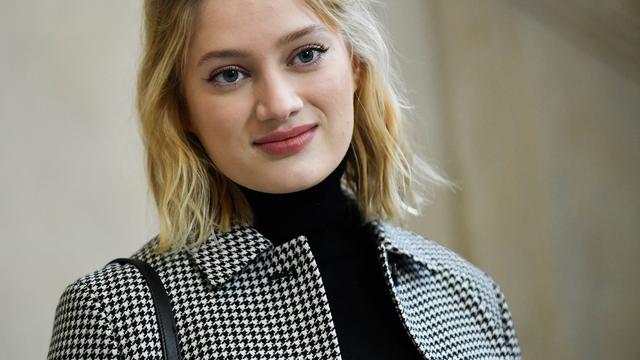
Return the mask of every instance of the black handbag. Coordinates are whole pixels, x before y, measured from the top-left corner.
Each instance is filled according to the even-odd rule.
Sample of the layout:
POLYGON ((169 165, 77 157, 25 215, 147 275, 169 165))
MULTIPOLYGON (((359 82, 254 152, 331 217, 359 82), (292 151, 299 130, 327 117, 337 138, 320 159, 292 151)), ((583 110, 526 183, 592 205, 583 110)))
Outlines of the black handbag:
POLYGON ((134 265, 143 275, 151 292, 156 313, 156 316, 159 327, 161 345, 164 360, 180 360, 180 354, 176 328, 175 319, 168 295, 159 276, 151 266, 145 262, 137 259, 129 258, 117 258, 108 263, 129 264, 134 265))

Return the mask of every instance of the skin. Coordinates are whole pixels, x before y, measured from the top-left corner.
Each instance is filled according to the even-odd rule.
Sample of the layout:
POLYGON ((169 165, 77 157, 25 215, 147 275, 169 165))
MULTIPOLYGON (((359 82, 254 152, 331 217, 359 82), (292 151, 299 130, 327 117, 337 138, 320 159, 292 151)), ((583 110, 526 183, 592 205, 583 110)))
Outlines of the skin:
POLYGON ((353 99, 357 84, 358 59, 352 56, 342 36, 333 31, 301 0, 205 0, 201 5, 188 51, 186 68, 183 79, 189 117, 187 126, 200 140, 217 169, 236 183, 254 190, 271 193, 283 193, 303 190, 319 183, 337 167, 346 153, 352 138, 354 116, 353 99), (305 124, 317 124, 314 136, 310 143, 295 153, 280 155, 268 154, 253 143, 272 131, 289 129, 305 124), (202 56, 210 52, 230 49, 242 51, 244 55, 233 54, 229 57, 211 57, 202 63, 202 56), (304 28, 312 29, 308 34, 289 41, 279 42, 280 38, 304 28))

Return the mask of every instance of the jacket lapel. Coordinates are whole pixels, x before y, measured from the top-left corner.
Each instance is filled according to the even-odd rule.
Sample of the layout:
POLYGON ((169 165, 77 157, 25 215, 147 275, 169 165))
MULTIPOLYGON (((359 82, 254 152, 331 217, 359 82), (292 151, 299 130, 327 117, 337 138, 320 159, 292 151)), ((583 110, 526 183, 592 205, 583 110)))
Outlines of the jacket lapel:
POLYGON ((277 247, 252 227, 237 227, 207 242, 200 248, 190 252, 193 261, 207 280, 215 289, 207 303, 216 310, 210 311, 210 323, 229 325, 211 330, 214 339, 224 339, 225 354, 233 358, 274 358, 316 358, 341 360, 337 337, 321 276, 306 238, 302 236, 293 239, 277 247))
POLYGON ((378 248, 387 281, 392 290, 394 301, 411 337, 427 359, 447 359, 456 358, 473 352, 475 348, 481 345, 489 350, 497 347, 493 343, 500 333, 500 310, 486 299, 496 298, 489 281, 479 281, 488 277, 481 271, 448 249, 409 231, 376 221, 374 231, 378 238, 378 248))

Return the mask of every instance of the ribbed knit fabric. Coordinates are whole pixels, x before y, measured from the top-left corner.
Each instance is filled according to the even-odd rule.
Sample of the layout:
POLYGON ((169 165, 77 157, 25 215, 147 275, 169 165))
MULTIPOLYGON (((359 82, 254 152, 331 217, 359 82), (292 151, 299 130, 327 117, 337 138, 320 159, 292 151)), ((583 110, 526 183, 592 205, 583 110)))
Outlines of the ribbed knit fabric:
POLYGON ((342 190, 340 182, 345 166, 344 160, 330 175, 317 185, 302 191, 284 194, 269 194, 241 188, 254 211, 254 227, 277 246, 301 235, 306 236, 321 274, 333 317, 343 360, 368 359, 423 359, 401 322, 399 315, 391 299, 391 294, 384 280, 373 237, 366 229, 357 206, 342 190))

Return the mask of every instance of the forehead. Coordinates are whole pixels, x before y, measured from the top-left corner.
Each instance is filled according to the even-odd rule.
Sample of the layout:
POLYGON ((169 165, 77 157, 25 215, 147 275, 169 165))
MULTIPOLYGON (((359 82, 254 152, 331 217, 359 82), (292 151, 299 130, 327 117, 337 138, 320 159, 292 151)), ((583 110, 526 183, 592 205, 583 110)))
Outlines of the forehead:
POLYGON ((192 40, 196 46, 200 47, 205 43, 209 46, 214 45, 222 47, 229 46, 236 46, 243 43, 267 42, 283 34, 314 24, 325 25, 319 17, 307 6, 303 0, 204 0, 200 6, 194 26, 192 40))

